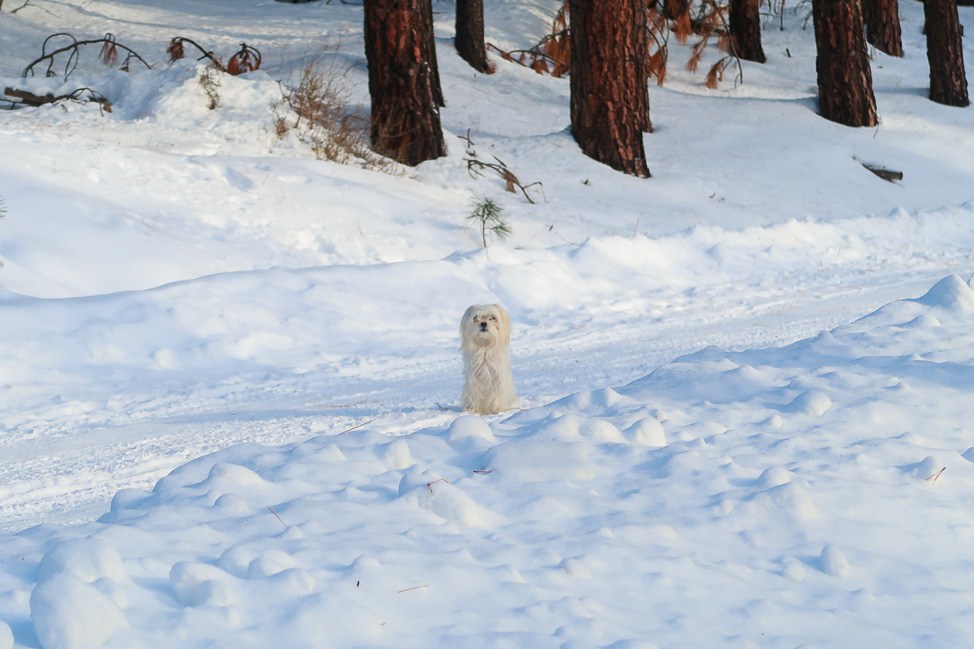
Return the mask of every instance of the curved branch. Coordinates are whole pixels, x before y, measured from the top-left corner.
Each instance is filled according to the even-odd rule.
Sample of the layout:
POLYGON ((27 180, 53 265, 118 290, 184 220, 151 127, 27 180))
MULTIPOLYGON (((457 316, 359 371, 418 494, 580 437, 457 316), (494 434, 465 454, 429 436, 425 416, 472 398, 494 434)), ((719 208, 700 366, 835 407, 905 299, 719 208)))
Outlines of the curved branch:
POLYGON ((69 53, 64 67, 64 76, 66 80, 77 67, 81 46, 96 44, 102 45, 103 61, 110 63, 112 59, 110 53, 114 53, 117 49, 121 49, 128 53, 122 67, 126 70, 130 61, 134 59, 142 63, 148 69, 152 68, 138 53, 126 46, 118 43, 110 32, 100 39, 79 40, 69 33, 61 32, 52 34, 45 39, 42 45, 42 55, 25 67, 21 76, 24 78, 35 75, 34 67, 46 61, 48 65, 45 76, 52 77, 57 75, 54 71, 55 58, 60 54, 69 53), (48 52, 48 47, 51 40, 60 37, 67 37, 71 43, 48 52))
POLYGON ((177 36, 172 39, 167 50, 169 54, 169 62, 172 63, 185 57, 185 45, 189 45, 197 49, 202 54, 196 60, 210 59, 211 64, 223 72, 235 75, 256 70, 260 67, 262 58, 259 51, 245 43, 241 43, 240 49, 230 57, 228 62, 225 66, 221 59, 212 52, 207 50, 191 39, 177 36))
POLYGON ((211 51, 206 50, 193 40, 188 38, 178 36, 171 39, 169 47, 167 49, 170 57, 169 62, 172 63, 185 57, 184 45, 190 45, 198 50, 202 54, 195 60, 209 59, 216 67, 225 72, 225 68, 221 60, 211 51))

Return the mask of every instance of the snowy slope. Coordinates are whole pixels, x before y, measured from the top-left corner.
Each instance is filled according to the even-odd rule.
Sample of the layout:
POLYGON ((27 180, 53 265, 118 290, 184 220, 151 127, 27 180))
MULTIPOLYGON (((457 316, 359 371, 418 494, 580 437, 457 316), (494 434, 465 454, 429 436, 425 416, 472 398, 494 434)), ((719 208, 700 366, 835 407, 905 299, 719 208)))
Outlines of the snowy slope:
POLYGON ((680 359, 629 385, 582 392, 505 418, 455 417, 452 422, 394 438, 365 428, 279 447, 245 443, 187 463, 149 490, 122 490, 99 522, 65 529, 45 527, 11 538, 3 565, 10 623, 26 646, 60 647, 471 646, 578 647, 823 646, 964 647, 974 629, 967 576, 972 562, 972 519, 965 505, 974 490, 974 458, 966 397, 974 386, 974 343, 968 326, 974 310, 974 289, 950 275, 919 299, 896 302, 854 323, 786 347, 730 353, 711 348, 680 359))
MULTIPOLYGON (((764 31, 768 65, 744 64, 744 83, 711 91, 681 66, 683 51, 675 45, 666 87, 650 89, 655 132, 645 138, 653 179, 625 178, 579 154, 568 131, 568 84, 500 60, 494 76, 477 75, 451 52, 453 3, 434 2, 448 156, 392 175, 320 161, 298 139, 274 134, 282 89, 312 57, 342 72, 353 112, 368 112, 360 7, 340 3, 69 1, 33 0, 16 14, 0 13, 0 84, 42 92, 94 87, 111 99, 111 114, 91 102, 0 112, 0 263, 0 648, 353 646, 684 647, 960 647, 969 642, 971 538, 970 322, 974 308, 974 113, 927 102, 921 5, 902 4, 905 58, 872 57, 881 126, 849 130, 815 116, 814 46, 800 7, 764 31), (461 414, 457 321, 469 303, 505 303, 514 321, 512 358, 522 409, 486 419, 461 414), (87 39, 109 32, 153 63, 153 70, 105 70, 87 50, 70 78, 19 78, 47 35, 64 29, 87 39), (165 65, 165 44, 180 34, 228 56, 244 40, 264 54, 260 72, 219 79, 219 107, 210 111, 196 62, 165 65), (466 214, 482 195, 501 203, 514 235, 485 249, 466 214), (465 158, 501 159, 528 185, 534 204, 505 191, 499 177, 470 177, 465 158), (886 183, 864 169, 861 161, 904 171, 901 183, 886 183)), ((503 48, 528 47, 547 31, 559 1, 488 2, 487 39, 503 48)))

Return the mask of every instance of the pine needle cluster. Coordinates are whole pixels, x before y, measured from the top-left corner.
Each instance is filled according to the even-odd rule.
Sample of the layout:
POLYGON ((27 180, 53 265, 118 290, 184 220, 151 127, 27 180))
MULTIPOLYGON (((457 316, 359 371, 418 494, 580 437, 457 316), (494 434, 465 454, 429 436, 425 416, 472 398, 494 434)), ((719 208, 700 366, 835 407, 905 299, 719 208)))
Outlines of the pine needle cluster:
POLYGON ((488 233, 500 239, 507 239, 512 232, 509 225, 502 215, 503 208, 489 198, 483 197, 472 200, 473 209, 467 219, 475 222, 479 227, 481 232, 483 247, 488 248, 488 233))

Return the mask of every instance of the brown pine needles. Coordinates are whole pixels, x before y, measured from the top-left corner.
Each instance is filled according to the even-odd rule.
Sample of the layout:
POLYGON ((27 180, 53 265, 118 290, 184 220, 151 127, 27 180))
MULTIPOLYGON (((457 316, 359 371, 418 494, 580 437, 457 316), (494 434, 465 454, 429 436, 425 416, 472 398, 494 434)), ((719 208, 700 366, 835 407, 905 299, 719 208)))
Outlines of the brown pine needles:
POLYGON ((186 57, 185 45, 190 45, 199 51, 200 55, 197 60, 209 59, 212 66, 231 75, 235 76, 259 69, 261 64, 261 56, 259 51, 245 43, 241 43, 240 49, 232 55, 226 65, 212 50, 207 50, 191 39, 177 36, 172 39, 167 49, 169 57, 169 64, 186 57))
MULTIPOLYGON (((669 58, 669 41, 671 34, 679 45, 687 45, 697 38, 690 47, 690 55, 685 67, 695 74, 705 54, 715 47, 726 54, 709 67, 704 83, 707 88, 716 89, 724 78, 725 70, 735 63, 738 70, 735 81, 742 81, 742 69, 739 58, 732 52, 727 28, 728 5, 719 3, 715 0, 701 0, 694 13, 688 4, 680 11, 667 11, 662 2, 648 0, 646 15, 646 28, 650 37, 650 49, 646 63, 648 77, 653 78, 660 87, 665 83, 669 58)), ((554 17, 550 31, 535 45, 527 49, 504 50, 490 43, 486 46, 505 60, 533 69, 538 73, 561 77, 571 73, 571 44, 568 0, 564 0, 563 4, 554 17)))

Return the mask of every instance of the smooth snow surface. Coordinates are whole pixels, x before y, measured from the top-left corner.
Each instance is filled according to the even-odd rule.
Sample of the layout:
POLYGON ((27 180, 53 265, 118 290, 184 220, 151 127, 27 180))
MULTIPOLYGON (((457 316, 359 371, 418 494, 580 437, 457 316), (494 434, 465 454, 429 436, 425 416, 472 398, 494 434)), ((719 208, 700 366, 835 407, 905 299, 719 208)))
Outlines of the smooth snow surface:
MULTIPOLYGON (((580 155, 568 129, 568 84, 494 57, 496 75, 475 74, 452 51, 454 3, 434 2, 448 156, 390 174, 317 160, 296 129, 278 137, 276 119, 295 120, 280 98, 311 59, 343 80, 353 114, 369 113, 360 6, 340 2, 61 0, 5 1, 0 16, 0 86, 61 93, 88 86, 110 99, 111 113, 90 101, 0 111, 0 425, 0 649, 164 648, 477 647, 658 649, 720 647, 964 647, 974 645, 974 419, 974 111, 929 103, 921 4, 901 4, 905 58, 871 54, 881 126, 854 130, 819 119, 815 111, 814 44, 801 5, 765 26, 766 65, 743 63, 743 83, 710 90, 683 68, 688 49, 673 42, 666 86, 650 88, 655 132, 645 137, 652 179, 625 177, 580 155), (459 318, 468 304, 504 303, 513 320, 512 359, 521 408, 486 418, 460 413, 459 318), (111 34, 154 66, 109 71, 87 47, 70 77, 20 76, 49 34, 66 31, 85 39, 111 34), (188 37, 227 58, 243 41, 262 51, 262 69, 239 77, 212 74, 191 58, 168 66, 164 49, 173 36, 188 37), (481 249, 481 233, 466 217, 481 196, 496 200, 514 234, 481 249), (469 176, 466 158, 506 163, 536 202, 506 192, 499 176, 469 176), (897 184, 876 178, 862 163, 903 171, 897 184), (209 74, 220 100, 212 110, 204 85, 209 74)), ((528 48, 547 33, 559 0, 486 2, 487 39, 503 49, 528 48)), ((959 8, 970 33, 974 9, 959 8)), ((974 53, 965 41, 969 79, 974 53)))

